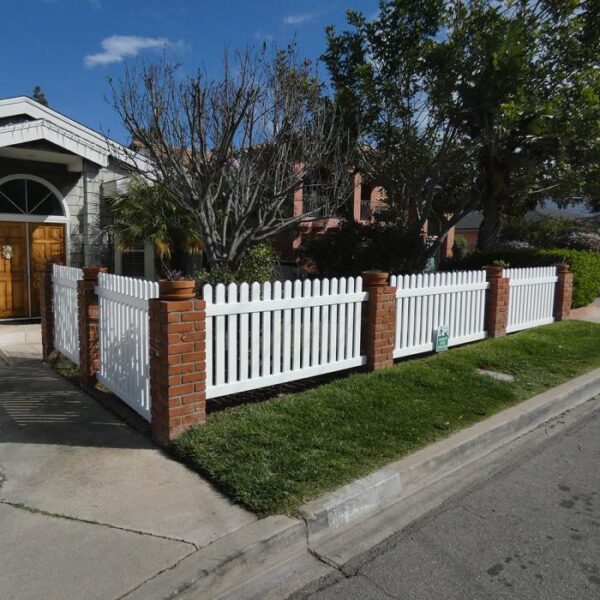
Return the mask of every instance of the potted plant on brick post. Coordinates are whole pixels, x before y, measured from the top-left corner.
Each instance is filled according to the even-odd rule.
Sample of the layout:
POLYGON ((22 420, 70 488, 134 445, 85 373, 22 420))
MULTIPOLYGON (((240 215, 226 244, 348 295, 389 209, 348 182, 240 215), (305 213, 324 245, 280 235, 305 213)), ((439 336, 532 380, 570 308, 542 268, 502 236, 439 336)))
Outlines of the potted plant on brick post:
POLYGON ((167 269, 164 273, 164 278, 159 280, 159 288, 160 298, 166 300, 186 300, 195 297, 195 289, 196 281, 187 277, 180 271, 167 269))

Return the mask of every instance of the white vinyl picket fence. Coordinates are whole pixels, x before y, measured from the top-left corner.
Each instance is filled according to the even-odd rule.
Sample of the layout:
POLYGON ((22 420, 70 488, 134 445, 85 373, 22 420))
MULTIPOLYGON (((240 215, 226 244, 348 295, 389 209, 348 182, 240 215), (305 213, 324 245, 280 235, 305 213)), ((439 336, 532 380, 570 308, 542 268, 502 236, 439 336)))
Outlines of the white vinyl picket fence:
POLYGON ((100 363, 98 381, 110 389, 139 414, 147 420, 151 418, 151 405, 149 383, 149 332, 148 299, 158 297, 159 291, 158 283, 103 273, 99 273, 96 291, 99 298, 100 363))
POLYGON ((554 307, 555 287, 558 280, 556 267, 533 267, 531 268, 513 268, 504 270, 504 277, 509 277, 509 303, 507 333, 554 322, 554 307))
POLYGON ((449 345, 456 345, 486 338, 484 325, 485 305, 485 293, 489 287, 485 271, 468 271, 397 276, 391 276, 390 286, 396 286, 396 328, 394 358, 431 351, 434 347, 434 334, 440 326, 447 326, 449 331, 449 345))
POLYGON ((77 296, 77 282, 83 278, 83 271, 78 268, 64 266, 55 264, 52 268, 52 285, 54 320, 54 347, 79 366, 80 361, 79 354, 78 301, 77 296))
POLYGON ((361 307, 368 294, 362 291, 362 278, 351 278, 276 282, 272 283, 231 285, 203 286, 203 297, 206 302, 206 352, 207 398, 269 386, 363 365, 367 360, 361 353, 361 307))

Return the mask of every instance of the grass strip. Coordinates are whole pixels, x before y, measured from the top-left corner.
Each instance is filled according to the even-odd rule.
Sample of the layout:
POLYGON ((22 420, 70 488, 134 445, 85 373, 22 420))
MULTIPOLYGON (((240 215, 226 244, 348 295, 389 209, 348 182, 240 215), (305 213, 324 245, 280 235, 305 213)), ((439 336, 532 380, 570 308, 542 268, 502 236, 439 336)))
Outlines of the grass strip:
POLYGON ((304 392, 287 395, 258 404, 244 405, 211 415, 205 425, 192 428, 173 442, 170 448, 174 455, 207 477, 234 500, 260 515, 293 512, 300 504, 366 475, 390 462, 451 434, 460 429, 600 365, 600 324, 567 321, 533 329, 506 337, 487 340, 440 354, 405 361, 391 368, 368 374, 360 373, 304 392), (512 374, 515 382, 499 381, 477 373, 477 367, 512 374))

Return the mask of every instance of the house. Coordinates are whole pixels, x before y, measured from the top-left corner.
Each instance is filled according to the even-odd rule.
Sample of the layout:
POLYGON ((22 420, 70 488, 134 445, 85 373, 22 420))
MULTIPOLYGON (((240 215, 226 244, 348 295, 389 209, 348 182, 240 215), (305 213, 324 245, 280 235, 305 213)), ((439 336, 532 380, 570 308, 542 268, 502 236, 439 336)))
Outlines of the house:
POLYGON ((154 262, 152 248, 143 247, 124 256, 101 239, 100 231, 105 215, 102 199, 108 189, 117 185, 131 167, 143 169, 147 167, 146 159, 117 143, 48 107, 24 96, 0 100, 0 319, 32 318, 39 315, 36 274, 50 261, 57 261, 76 266, 110 263, 117 273, 143 275, 152 279, 154 262))

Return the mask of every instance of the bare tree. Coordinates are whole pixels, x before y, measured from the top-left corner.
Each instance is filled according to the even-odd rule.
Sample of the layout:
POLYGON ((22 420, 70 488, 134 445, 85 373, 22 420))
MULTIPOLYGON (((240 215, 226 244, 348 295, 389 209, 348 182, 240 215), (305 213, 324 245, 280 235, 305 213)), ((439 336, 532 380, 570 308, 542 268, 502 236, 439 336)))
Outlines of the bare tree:
MULTIPOLYGON (((145 176, 160 183, 170 197, 186 209, 195 213, 209 263, 236 269, 250 246, 275 235, 306 217, 308 213, 294 214, 293 192, 326 169, 327 177, 318 177, 319 196, 333 209, 348 199, 351 183, 341 129, 332 105, 323 97, 321 85, 308 62, 299 62, 291 49, 273 54, 248 50, 224 58, 222 78, 211 78, 200 70, 196 75, 182 78, 176 66, 167 63, 139 64, 129 68, 118 83, 111 82, 113 104, 132 138, 138 141, 149 155, 154 170, 145 176)), ((323 208, 312 206, 314 213, 323 208)))

